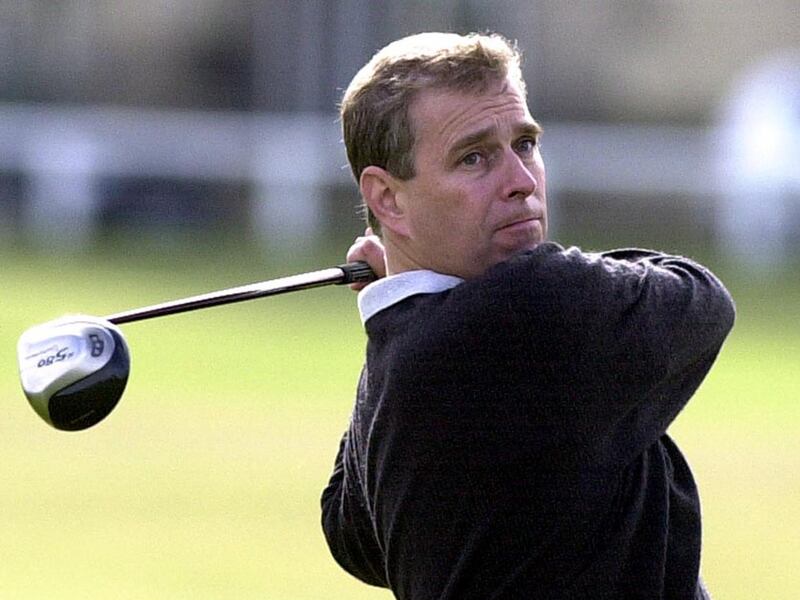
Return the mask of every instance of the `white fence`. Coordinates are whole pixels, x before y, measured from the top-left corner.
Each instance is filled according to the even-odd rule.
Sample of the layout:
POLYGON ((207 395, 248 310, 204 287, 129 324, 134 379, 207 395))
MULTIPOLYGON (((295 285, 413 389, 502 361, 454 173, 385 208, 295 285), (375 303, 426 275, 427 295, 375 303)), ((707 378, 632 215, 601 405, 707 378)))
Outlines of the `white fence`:
MULTIPOLYGON (((332 184, 346 184, 351 178, 340 136, 339 125, 334 114, 248 114, 130 109, 97 106, 59 107, 0 104, 0 170, 21 172, 28 183, 21 207, 22 226, 34 235, 78 245, 91 237, 100 200, 98 181, 105 177, 155 177, 249 183, 255 192, 249 207, 257 231, 277 244, 318 232, 321 226, 323 188, 332 184)), ((635 194, 646 199, 649 195, 660 198, 674 194, 694 199, 696 218, 717 220, 719 211, 725 210, 726 186, 720 171, 723 136, 715 129, 666 126, 633 126, 574 123, 545 123, 544 153, 548 169, 548 188, 556 224, 559 192, 567 191, 635 194)))

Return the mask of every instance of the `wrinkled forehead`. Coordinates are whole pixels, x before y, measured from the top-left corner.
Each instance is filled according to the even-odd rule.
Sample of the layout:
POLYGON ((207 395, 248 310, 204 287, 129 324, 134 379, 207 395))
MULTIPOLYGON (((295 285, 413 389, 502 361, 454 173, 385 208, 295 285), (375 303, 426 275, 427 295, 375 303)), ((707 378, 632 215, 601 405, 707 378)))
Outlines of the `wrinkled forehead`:
POLYGON ((518 126, 535 123, 529 112, 524 92, 513 78, 506 77, 495 81, 488 85, 472 90, 454 89, 450 87, 436 87, 420 90, 409 107, 409 117, 416 142, 438 138, 443 142, 471 128, 488 125, 488 121, 504 120, 518 126))

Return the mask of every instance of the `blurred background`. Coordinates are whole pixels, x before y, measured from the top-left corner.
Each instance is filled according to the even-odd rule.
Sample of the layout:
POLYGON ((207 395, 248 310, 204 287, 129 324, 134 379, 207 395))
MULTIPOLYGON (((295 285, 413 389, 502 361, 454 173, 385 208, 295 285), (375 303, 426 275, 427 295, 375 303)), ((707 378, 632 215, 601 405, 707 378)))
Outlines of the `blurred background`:
POLYGON ((640 245, 698 257, 724 277, 738 303, 738 323, 712 374, 671 430, 693 467, 705 506, 703 573, 718 598, 790 598, 800 585, 795 563, 800 553, 800 307, 800 13, 796 0, 753 2, 614 0, 466 0, 370 2, 366 0, 142 0, 137 2, 0 0, 0 397, 6 418, 0 421, 0 596, 19 598, 387 598, 341 573, 329 557, 318 524, 318 500, 348 416, 365 343, 351 292, 331 288, 125 327, 134 362, 128 392, 112 416, 92 430, 72 435, 48 429, 27 405, 17 383, 15 342, 25 327, 71 312, 102 314, 338 262, 363 226, 338 127, 336 105, 349 80, 376 50, 397 37, 422 31, 496 31, 517 41, 524 54, 531 112, 543 125, 553 239, 588 249, 640 245))

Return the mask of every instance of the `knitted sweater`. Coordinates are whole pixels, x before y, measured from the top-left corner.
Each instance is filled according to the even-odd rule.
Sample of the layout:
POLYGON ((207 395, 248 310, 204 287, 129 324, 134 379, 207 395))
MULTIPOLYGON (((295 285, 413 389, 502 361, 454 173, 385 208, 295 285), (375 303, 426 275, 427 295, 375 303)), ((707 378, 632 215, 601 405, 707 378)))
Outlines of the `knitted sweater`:
POLYGON ((666 430, 706 376, 734 320, 734 307, 728 292, 710 272, 690 260, 641 250, 622 250, 593 255, 546 242, 452 288, 435 293, 411 295, 367 318, 368 348, 350 424, 341 442, 332 477, 322 496, 322 527, 334 558, 347 571, 368 584, 390 588, 399 600, 576 599, 687 599, 701 597, 698 584, 701 542, 700 507, 696 486, 687 463, 666 430))

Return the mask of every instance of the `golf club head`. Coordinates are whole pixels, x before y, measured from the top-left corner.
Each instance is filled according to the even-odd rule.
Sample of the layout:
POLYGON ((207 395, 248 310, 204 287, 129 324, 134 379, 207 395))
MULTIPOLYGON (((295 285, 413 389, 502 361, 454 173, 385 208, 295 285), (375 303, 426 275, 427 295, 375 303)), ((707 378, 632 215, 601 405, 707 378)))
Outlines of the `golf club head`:
POLYGON ((116 406, 124 390, 130 370, 130 359, 127 345, 122 334, 116 326, 106 320, 90 316, 79 315, 66 317, 30 328, 21 335, 17 347, 20 377, 23 390, 31 406, 47 423, 60 430, 74 431, 89 428, 105 418, 116 406))

